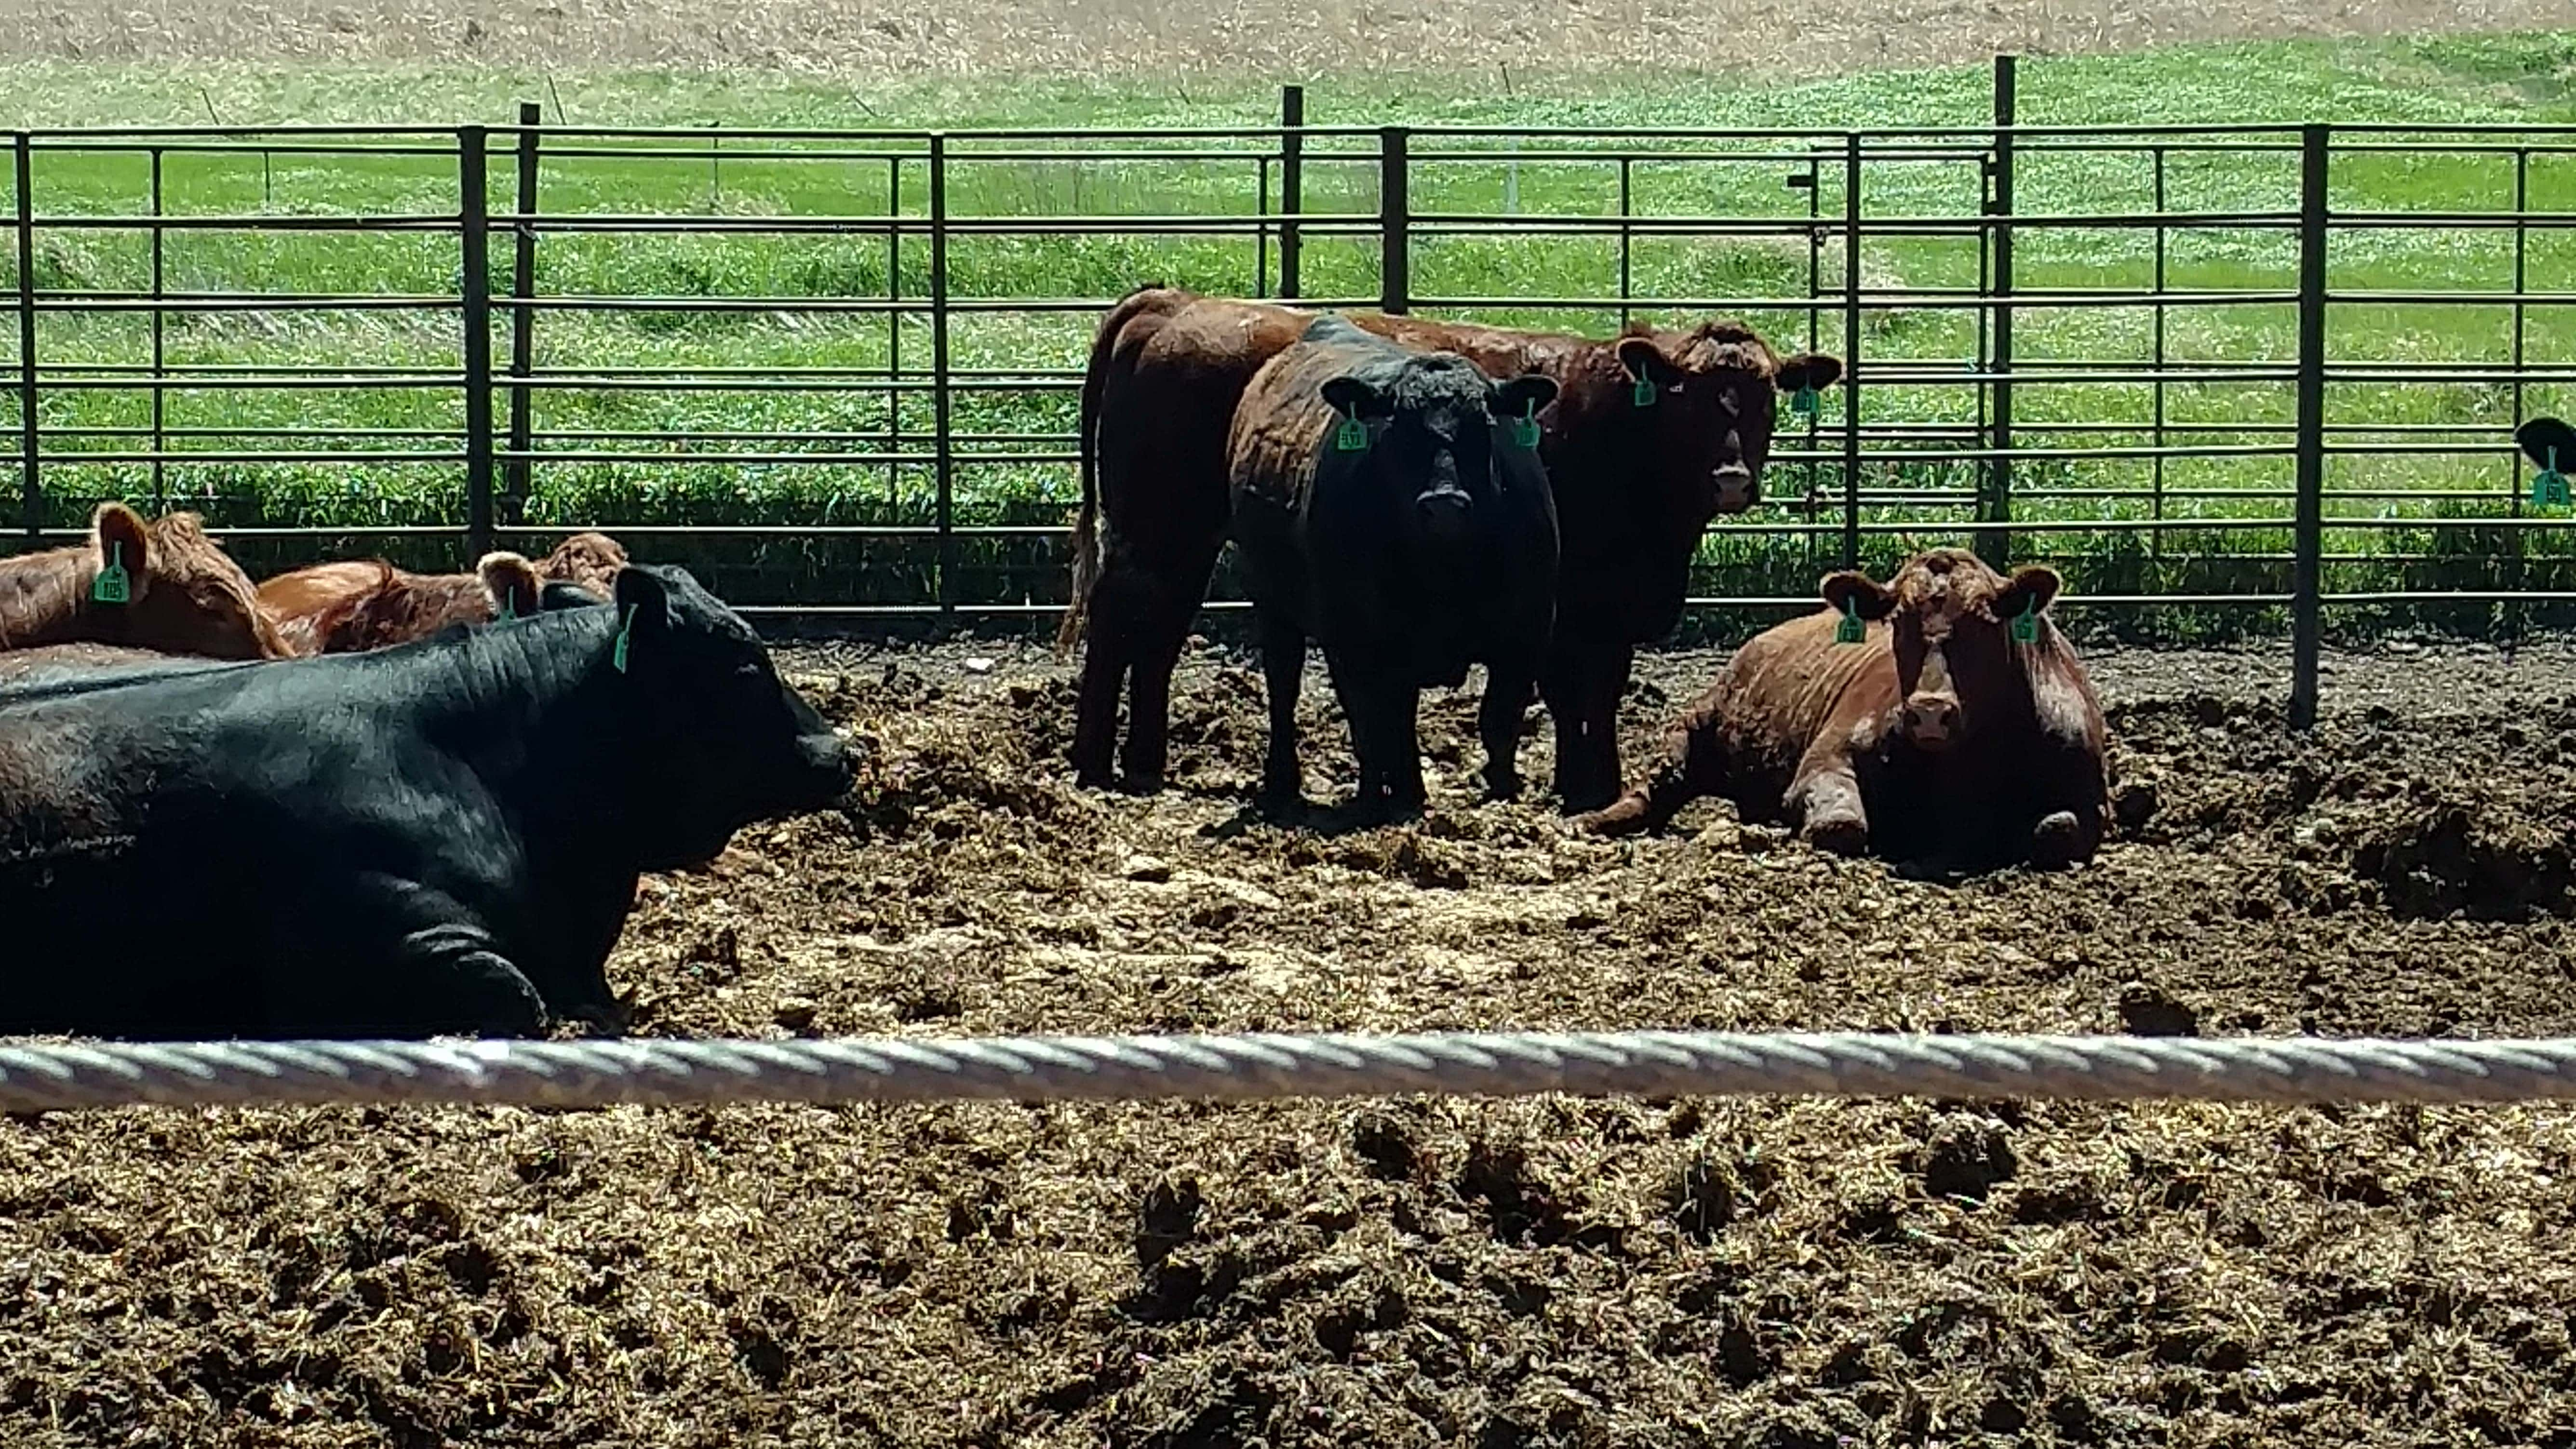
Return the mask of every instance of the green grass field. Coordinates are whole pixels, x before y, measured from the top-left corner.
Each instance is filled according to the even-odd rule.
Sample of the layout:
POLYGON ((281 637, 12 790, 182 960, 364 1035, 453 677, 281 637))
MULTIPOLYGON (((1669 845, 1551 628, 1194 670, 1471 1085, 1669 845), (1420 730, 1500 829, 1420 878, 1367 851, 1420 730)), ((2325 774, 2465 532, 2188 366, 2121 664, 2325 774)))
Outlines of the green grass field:
MULTIPOLYGON (((225 67, 136 69, 41 63, 0 70, 39 126, 510 121, 524 98, 579 126, 1173 128, 1275 123, 1276 89, 1232 83, 1190 93, 1024 80, 854 87, 750 78, 225 67)), ((928 390, 686 391, 537 389, 535 422, 546 450, 655 456, 540 464, 525 509, 530 524, 927 523, 933 484, 927 464, 692 461, 710 454, 928 455, 928 390)), ((2419 126, 2576 124, 2576 32, 2487 39, 2211 46, 2122 57, 2025 61, 2020 114, 2025 124, 2380 122, 2419 126)), ((2289 532, 2229 525, 2288 516, 2288 457, 2030 459, 2015 467, 2017 520, 2208 523, 2154 538, 2133 530, 2026 533, 2016 555, 2060 560, 2081 593, 2282 591, 2289 532)), ((1309 82, 1310 125, 1877 127, 1984 124, 1989 75, 1964 67, 1754 89, 1701 79, 1647 83, 1405 78, 1309 82)), ((552 234, 539 243, 540 295, 925 299, 929 244, 861 235, 552 234)), ((540 212, 730 217, 927 214, 924 165, 781 157, 782 144, 677 139, 669 156, 551 157, 541 164, 540 212)), ((2330 390, 2332 424, 2476 429, 2452 435, 2338 432, 2337 445, 2467 440, 2479 455, 2356 450, 2329 459, 2330 515, 2351 520, 2466 520, 2528 513, 2502 440, 2518 414, 2511 385, 2349 383, 2330 390)), ((48 464, 51 522, 76 525, 97 496, 187 499, 221 526, 439 524, 462 519, 462 470, 452 462, 48 464)), ((534 328, 537 367, 743 369, 929 367, 928 318, 781 311, 543 311, 534 328)), ((952 217, 1243 215, 1269 206, 1252 159, 1032 160, 1053 143, 956 143, 948 201, 952 217)), ((464 409, 455 389, 258 389, 195 384, 169 391, 162 422, 174 449, 455 452, 464 409)), ((1149 279, 1244 294, 1277 275, 1250 237, 957 235, 948 247, 951 295, 968 302, 1108 297, 1149 279)), ((169 290, 372 295, 453 294, 461 268, 452 234, 172 230, 161 258, 169 290)), ((168 155, 163 209, 171 215, 436 214, 457 206, 455 158, 249 153, 168 155)), ((2172 443, 2285 446, 2294 402, 2287 382, 2046 383, 2017 389, 2021 442, 2057 449, 2148 446, 2160 400, 2172 443)), ((461 347, 452 310, 172 314, 161 337, 170 364, 455 369, 461 347)), ((1866 384, 1868 521, 1918 527, 1868 539, 1873 560, 1962 536, 1979 464, 1902 457, 1981 421, 1978 388, 1926 379, 1866 384)), ((2140 368, 2156 354, 2203 363, 2283 366, 2293 358, 2293 307, 2188 302, 2167 307, 2022 307, 2015 355, 2140 368)), ((2337 290, 2493 293, 2526 290, 2576 295, 2576 237, 2563 228, 2339 231, 2329 277, 2337 290)), ((2576 588, 2576 531, 2414 526, 2331 531, 2329 589, 2576 588)), ((1058 523, 1073 495, 1069 391, 972 389, 956 398, 961 521, 1058 523)), ((1807 345, 1806 298, 1842 288, 1841 238, 1638 237, 1628 256, 1632 295, 1802 303, 1754 315, 1782 342, 1807 345)), ((1978 355, 1978 314, 1909 294, 1977 285, 1976 238, 1875 236, 1864 247, 1863 367, 1907 378, 1978 355)), ((901 602, 933 596, 932 550, 918 540, 733 539, 672 544, 742 602, 901 602)), ((1422 236, 1411 253, 1415 297, 1610 297, 1620 288, 1618 240, 1601 236, 1422 236)), ((1419 139, 1414 147, 1482 154, 1413 165, 1415 214, 1617 216, 1620 168, 1603 160, 1506 160, 1501 141, 1419 139)), ((1778 526, 1838 520, 1839 465, 1778 467, 1764 509, 1711 535, 1702 586, 1722 594, 1803 594, 1840 543, 1778 526)), ((2502 366, 2514 352, 2511 305, 2347 302, 2328 319, 2335 361, 2502 366)), ((2514 207, 2514 155, 2338 154, 2331 199, 2339 212, 2499 212, 2514 207)), ((1659 159, 1629 171, 1633 215, 1771 217, 1803 227, 1810 202, 1789 159, 1659 159)), ((2022 216, 2099 216, 2156 210, 2151 158, 2030 148, 2015 168, 2022 216)), ((2166 158, 2167 211, 2284 213, 2297 205, 2297 156, 2195 140, 2166 158)), ((2151 228, 2026 226, 2016 241, 2021 289, 2146 287, 2159 266, 2151 228)), ((2167 286, 2207 292, 2290 289, 2298 250, 2286 229, 2173 228, 2161 257, 2167 286)), ((1091 315, 964 310, 951 326, 956 367, 1019 371, 1077 366, 1091 315)), ((139 153, 38 151, 33 204, 46 216, 148 213, 151 170, 139 153)), ((141 292, 152 283, 144 234, 58 227, 36 235, 38 288, 141 292)), ((41 400, 49 448, 130 452, 149 446, 150 393, 52 387, 41 400)), ((1863 206, 1869 218, 1974 216, 1978 160, 1872 160, 1863 206)), ((44 313, 37 352, 47 369, 150 362, 153 328, 143 313, 44 313)), ((1045 601, 1061 594, 1058 541, 977 542, 960 598, 1045 601)), ((1306 211, 1368 218, 1378 206, 1374 138, 1316 141, 1306 171, 1306 211)), ((1372 298, 1380 285, 1374 237, 1309 236, 1302 269, 1306 296, 1372 298)), ((2524 209, 2576 214, 2576 155, 2537 151, 2523 165, 2524 209)), ((2561 306, 2530 305, 2521 334, 2525 361, 2576 372, 2576 335, 2561 306)), ((1500 307, 1466 314, 1508 323, 1608 329, 1617 313, 1500 307)), ((1829 222, 1844 208, 1836 142, 1812 198, 1829 222)), ((1802 150, 1771 141, 1635 143, 1703 153, 1802 150)), ((2532 383, 2519 415, 2576 407, 2568 386, 2532 383)), ((504 155, 490 169, 493 208, 510 207, 516 168, 504 155)), ((1839 305, 1827 295, 1816 342, 1843 351, 1839 305)), ((1239 147, 1148 136, 1127 149, 1239 147)), ((493 281, 508 290, 509 246, 496 238, 493 281)), ((453 561, 454 545, 424 543, 413 557, 453 561)))

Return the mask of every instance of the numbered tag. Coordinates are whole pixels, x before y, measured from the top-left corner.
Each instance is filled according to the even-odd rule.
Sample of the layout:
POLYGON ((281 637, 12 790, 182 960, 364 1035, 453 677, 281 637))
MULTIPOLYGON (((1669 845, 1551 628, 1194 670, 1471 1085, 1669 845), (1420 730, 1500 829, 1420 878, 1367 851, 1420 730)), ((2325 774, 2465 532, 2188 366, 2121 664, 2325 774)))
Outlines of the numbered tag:
POLYGON ((633 622, 637 606, 629 605, 624 612, 619 631, 615 639, 612 660, 613 667, 620 673, 627 673, 633 622))
POLYGON ((2570 486, 2566 475, 2559 470, 2557 453, 2554 448, 2549 451, 2545 465, 2533 476, 2531 500, 2534 505, 2542 507, 2567 506, 2570 502, 2570 486))
POLYGON ((1350 452, 1365 451, 1369 444, 1369 436, 1366 424, 1354 417, 1346 417, 1337 426, 1334 433, 1334 446, 1337 451, 1350 452))
POLYGON ((2024 609, 2010 623, 2010 636, 2016 643, 2027 644, 2036 643, 2038 636, 2037 620, 2035 612, 2035 600, 2026 601, 2024 609))
POLYGON ((130 577, 121 559, 122 543, 111 543, 111 558, 108 564, 95 575, 92 596, 95 601, 106 604, 123 605, 130 601, 130 577))
POLYGON ((1632 403, 1636 408, 1650 408, 1656 405, 1657 388, 1651 377, 1642 377, 1635 380, 1632 387, 1632 403))
POLYGON ((1533 403, 1521 417, 1507 420, 1507 436, 1514 446, 1524 449, 1536 449, 1540 439, 1540 428, 1535 419, 1535 406, 1533 403))
POLYGON ((1843 615, 1836 627, 1835 638, 1837 644, 1859 644, 1865 639, 1865 626, 1858 614, 1855 601, 1847 599, 1843 609, 1843 615))
POLYGON ((1820 396, 1816 389, 1811 386, 1802 386, 1793 392, 1791 402, 1793 412, 1798 415, 1812 417, 1818 413, 1820 406, 1820 396))

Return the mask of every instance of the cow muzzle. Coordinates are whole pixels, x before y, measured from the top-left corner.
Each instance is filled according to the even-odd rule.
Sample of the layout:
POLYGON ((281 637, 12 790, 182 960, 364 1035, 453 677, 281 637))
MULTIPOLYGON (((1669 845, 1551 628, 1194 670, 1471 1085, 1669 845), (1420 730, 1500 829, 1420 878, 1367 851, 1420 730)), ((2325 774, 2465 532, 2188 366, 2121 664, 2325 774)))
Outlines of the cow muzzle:
POLYGON ((1918 692, 1904 702, 1900 724, 1904 737, 1917 748, 1935 754, 1956 743, 1962 732, 1963 716, 1955 695, 1946 693, 1918 692))
POLYGON ((1715 495, 1716 511, 1722 514, 1744 513, 1759 501, 1758 481, 1750 469, 1739 464, 1730 464, 1714 470, 1711 476, 1715 495))

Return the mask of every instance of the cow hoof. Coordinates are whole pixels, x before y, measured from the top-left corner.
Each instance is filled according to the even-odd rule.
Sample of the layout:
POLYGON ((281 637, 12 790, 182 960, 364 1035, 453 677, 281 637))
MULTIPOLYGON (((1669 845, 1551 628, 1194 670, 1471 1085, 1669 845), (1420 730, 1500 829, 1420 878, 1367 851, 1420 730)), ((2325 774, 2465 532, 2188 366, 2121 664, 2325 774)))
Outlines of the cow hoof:
POLYGON ((1840 817, 1810 823, 1802 833, 1811 845, 1820 850, 1841 856, 1857 856, 1866 850, 1868 843, 1868 828, 1863 820, 1851 817, 1840 817))
POLYGON ((2061 869, 2076 863, 2079 856, 2081 840, 2081 823, 2073 811, 2058 811, 2042 818, 2033 830, 2031 864, 2039 869, 2061 869))
POLYGON ((1518 800, 1523 792, 1523 783, 1516 775, 1488 780, 1482 797, 1485 803, 1506 803, 1518 800))
POLYGON ((1077 769, 1074 782, 1079 789, 1094 791, 1107 791, 1113 788, 1115 783, 1114 778, 1109 772, 1084 769, 1077 769))
POLYGON ((1165 786, 1165 779, 1159 774, 1129 774, 1120 781, 1119 788, 1126 794, 1137 796, 1152 796, 1161 793, 1165 786))

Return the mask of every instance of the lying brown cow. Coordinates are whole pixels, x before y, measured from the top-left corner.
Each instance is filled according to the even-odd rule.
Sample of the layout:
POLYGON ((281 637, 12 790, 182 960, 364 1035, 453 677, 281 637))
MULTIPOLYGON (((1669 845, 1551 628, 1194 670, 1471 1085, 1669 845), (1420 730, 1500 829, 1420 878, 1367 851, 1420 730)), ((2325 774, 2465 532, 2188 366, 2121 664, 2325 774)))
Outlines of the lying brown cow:
MULTIPOLYGON (((1539 447, 1559 516, 1562 556, 1554 634, 1539 684, 1557 728, 1556 790, 1570 811, 1608 804, 1619 788, 1613 720, 1635 647, 1670 632, 1686 594, 1688 565, 1710 520, 1756 502, 1781 393, 1826 387, 1841 374, 1838 360, 1819 356, 1777 357, 1750 328, 1715 320, 1681 332, 1634 327, 1606 341, 1358 312, 1352 324, 1422 350, 1463 354, 1498 382, 1536 372, 1559 385, 1555 403, 1537 413, 1539 447)), ((1087 639, 1071 755, 1082 783, 1109 784, 1121 687, 1130 691, 1130 728, 1119 762, 1129 788, 1154 789, 1164 778, 1170 677, 1225 536, 1227 424, 1254 372, 1300 336, 1313 314, 1271 305, 1207 298, 1178 288, 1147 288, 1131 294, 1103 316, 1086 369, 1081 408, 1082 507, 1075 526, 1072 598, 1059 646, 1087 639)))
POLYGON ((506 551, 485 555, 472 574, 414 575, 379 560, 347 561, 312 566, 268 579, 259 586, 259 599, 277 619, 282 634, 302 653, 361 652, 431 635, 451 623, 486 623, 505 611, 522 617, 536 612, 544 583, 568 582, 606 601, 627 555, 617 542, 594 532, 569 536, 540 563, 506 551))
POLYGON ((124 504, 107 501, 95 510, 88 544, 0 559, 0 651, 89 641, 181 655, 231 659, 282 659, 292 652, 259 604, 251 581, 235 561, 204 534, 196 514, 175 512, 149 524, 124 504))
POLYGON ((1768 630, 1745 645, 1670 731, 1659 771, 1606 810, 1577 818, 1579 828, 1606 835, 1661 827, 1687 802, 1712 793, 1731 799, 1745 819, 1794 822, 1806 839, 1828 850, 1976 866, 2020 859, 2045 868, 2091 859, 2101 840, 2108 801, 2104 714, 2083 666, 2046 613, 2061 581, 2047 566, 2025 566, 2006 579, 1966 550, 1942 549, 1913 558, 1884 586, 1855 571, 1830 574, 1821 582, 1827 609, 1768 630))

